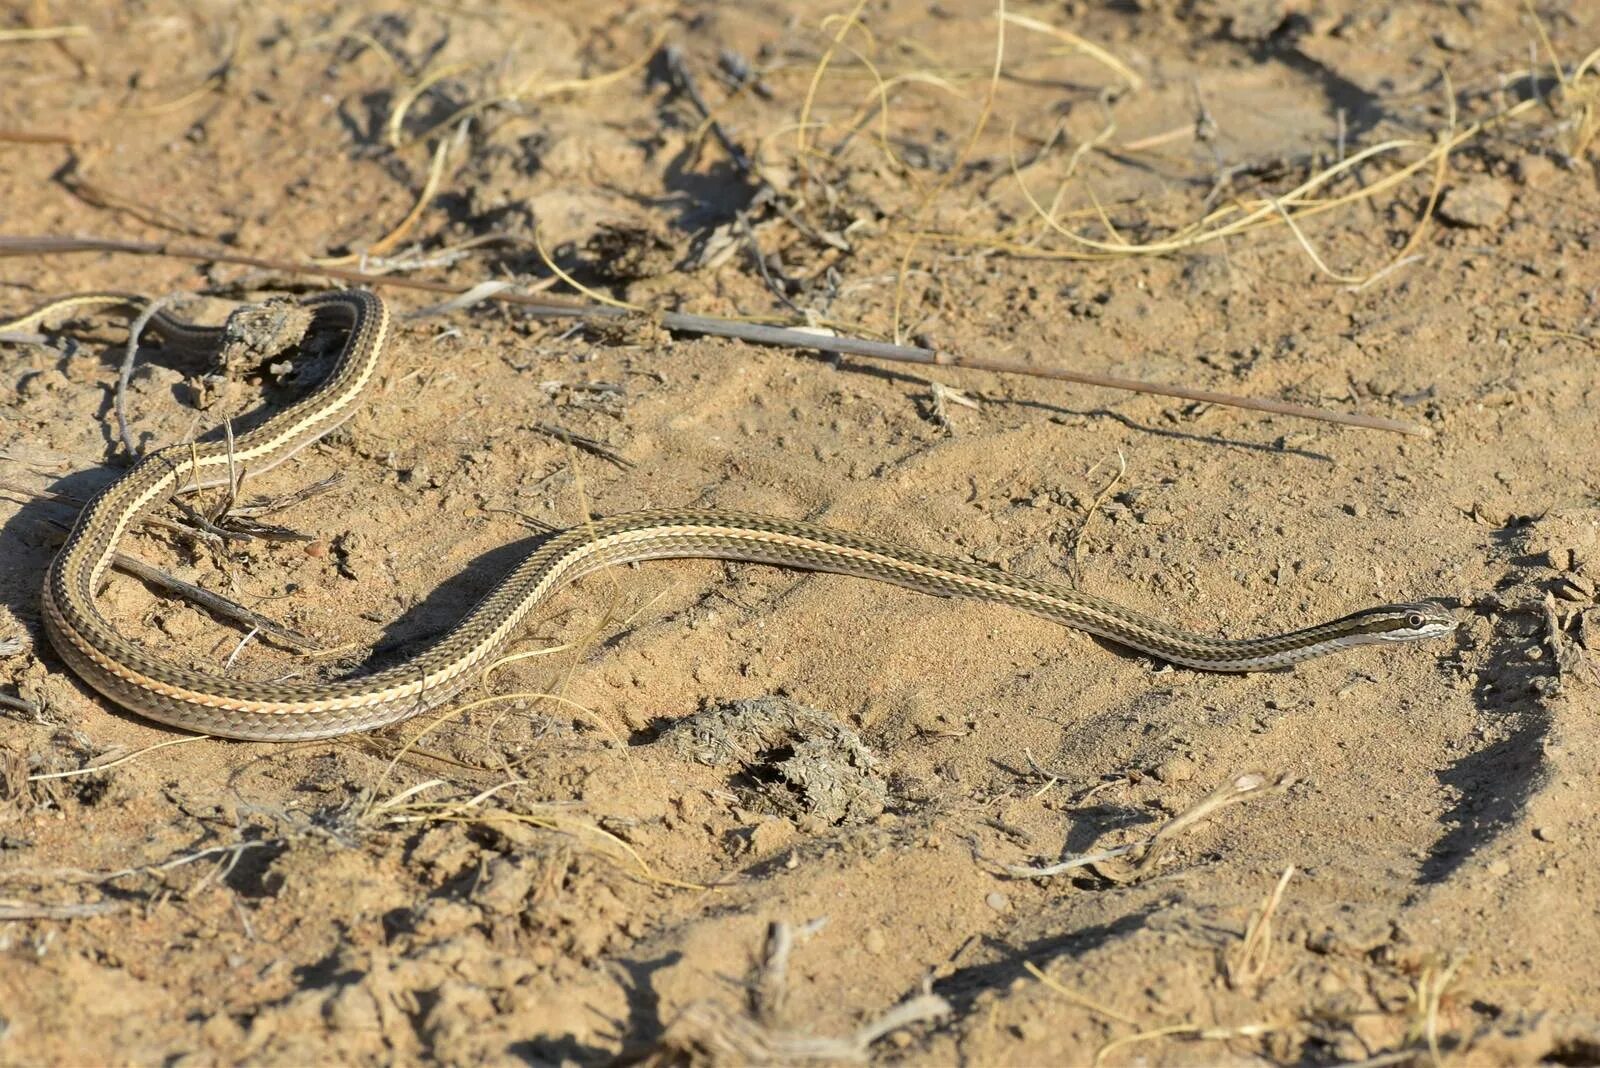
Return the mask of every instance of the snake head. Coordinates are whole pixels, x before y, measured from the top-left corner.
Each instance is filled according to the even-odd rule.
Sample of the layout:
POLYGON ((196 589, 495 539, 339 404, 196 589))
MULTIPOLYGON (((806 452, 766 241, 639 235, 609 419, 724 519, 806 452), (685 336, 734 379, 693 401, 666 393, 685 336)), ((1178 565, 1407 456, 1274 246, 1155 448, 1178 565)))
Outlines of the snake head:
POLYGON ((1351 619, 1359 622, 1367 641, 1404 642, 1444 636, 1453 632, 1459 625, 1458 618, 1442 607, 1431 603, 1412 603, 1380 606, 1356 614, 1351 619))

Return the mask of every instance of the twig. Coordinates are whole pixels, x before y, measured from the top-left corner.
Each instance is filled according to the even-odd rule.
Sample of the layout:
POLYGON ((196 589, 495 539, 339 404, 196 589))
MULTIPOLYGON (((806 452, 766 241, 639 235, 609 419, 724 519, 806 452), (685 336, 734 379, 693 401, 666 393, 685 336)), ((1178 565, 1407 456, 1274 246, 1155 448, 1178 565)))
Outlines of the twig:
POLYGON ((530 423, 528 429, 560 441, 568 445, 581 449, 608 461, 620 468, 626 469, 633 467, 633 463, 598 440, 576 434, 561 426, 539 422, 530 423))
POLYGON ((222 527, 182 499, 174 498, 174 502, 198 532, 205 537, 219 541, 246 541, 253 540, 253 533, 231 530, 222 527))
POLYGON ((275 497, 259 497, 243 504, 237 504, 228 510, 228 515, 233 518, 255 518, 276 513, 334 488, 342 482, 344 474, 337 472, 322 479, 275 497))
POLYGON ((736 214, 736 221, 748 245, 751 257, 757 269, 768 288, 785 306, 798 315, 804 314, 790 297, 785 287, 779 279, 774 277, 768 265, 756 234, 747 214, 741 211, 736 214))
MULTIPOLYGON (((145 582, 189 601, 206 610, 250 629, 259 630, 262 635, 299 652, 316 655, 324 651, 316 640, 294 629, 265 617, 226 597, 180 579, 135 557, 118 552, 111 555, 112 566, 145 582)), ((47 520, 51 524, 64 530, 66 525, 47 520)))
MULTIPOLYGON (((207 611, 259 632, 264 636, 297 652, 319 655, 323 647, 313 638, 250 610, 242 604, 181 579, 125 553, 112 553, 109 566, 196 604, 207 611)), ((66 529, 66 524, 45 520, 61 529, 66 529)))
POLYGON ((15 143, 60 144, 75 144, 75 139, 70 135, 61 133, 11 128, 9 129, 0 129, 0 142, 15 143))
POLYGON ((42 714, 41 708, 35 703, 19 697, 12 697, 0 692, 0 706, 11 708, 36 718, 42 714))
POLYGON ((820 917, 795 928, 783 921, 775 921, 769 924, 761 966, 751 992, 751 1008, 757 1019, 769 1024, 782 1017, 786 998, 789 960, 797 941, 806 939, 822 930, 828 923, 827 917, 820 917))
POLYGON ((0 921, 44 919, 60 920, 90 917, 121 911, 128 907, 125 903, 117 901, 62 905, 41 904, 8 899, 0 899, 0 921))
POLYGON ((930 378, 931 411, 934 419, 942 429, 953 433, 953 425, 949 417, 948 404, 957 404, 973 410, 981 410, 980 404, 961 390, 946 386, 942 383, 930 378))
POLYGON ((1115 882, 1130 882, 1141 877, 1151 869, 1174 837, 1228 805, 1269 792, 1281 792, 1293 785, 1294 779, 1287 774, 1272 781, 1258 771, 1236 776, 1203 799, 1166 823, 1153 835, 1143 841, 1130 843, 1095 853, 1076 856, 1056 864, 1043 867, 1004 866, 1005 873, 1018 878, 1048 877, 1093 865, 1101 876, 1115 882), (1137 852, 1141 855, 1127 871, 1097 867, 1108 861, 1137 852))
POLYGON ((221 595, 184 581, 138 559, 122 553, 115 553, 112 558, 113 566, 144 581, 188 600, 208 611, 260 632, 261 636, 270 638, 300 652, 316 654, 322 650, 320 644, 311 637, 259 614, 221 595))
MULTIPOLYGON (((1143 393, 1422 437, 1432 436, 1428 429, 1417 424, 1368 415, 1331 411, 1292 403, 1026 364, 1018 361, 966 357, 925 347, 901 345, 861 338, 823 335, 807 331, 676 312, 659 312, 651 316, 661 327, 678 332, 734 338, 757 344, 805 349, 885 361, 930 366, 943 366, 1057 380, 1096 387, 1143 393)), ((390 286, 451 295, 463 292, 457 285, 411 278, 389 277, 348 269, 313 266, 294 261, 237 254, 225 250, 173 242, 158 243, 115 239, 31 235, 0 237, 0 256, 110 252, 163 256, 194 261, 231 263, 289 273, 316 275, 372 286, 390 286)), ((608 321, 639 313, 627 309, 585 304, 552 296, 507 291, 493 294, 491 299, 526 307, 534 317, 608 321)))
POLYGON ((119 373, 114 398, 114 406, 119 435, 130 460, 138 459, 139 451, 132 439, 127 420, 126 396, 138 350, 140 337, 150 321, 165 307, 182 295, 174 293, 156 299, 147 304, 130 326, 123 359, 119 373))
POLYGON ((668 45, 663 51, 664 62, 676 87, 687 96, 707 126, 740 171, 750 175, 755 173, 754 164, 739 145, 728 134, 705 101, 687 65, 682 51, 675 45, 668 45))
POLYGON ((1119 469, 1095 497, 1086 511, 1083 519, 1072 533, 1068 542, 1068 554, 1072 562, 1077 563, 1083 559, 1083 546, 1082 541, 1086 531, 1095 514, 1126 475, 1127 467, 1126 459, 1121 449, 1118 450, 1119 469))
POLYGON ((66 165, 57 172, 55 178, 66 190, 87 204, 104 210, 128 215, 157 228, 197 238, 215 238, 212 234, 189 225, 183 219, 157 208, 139 202, 113 189, 107 188, 92 181, 84 174, 79 157, 74 153, 66 165))

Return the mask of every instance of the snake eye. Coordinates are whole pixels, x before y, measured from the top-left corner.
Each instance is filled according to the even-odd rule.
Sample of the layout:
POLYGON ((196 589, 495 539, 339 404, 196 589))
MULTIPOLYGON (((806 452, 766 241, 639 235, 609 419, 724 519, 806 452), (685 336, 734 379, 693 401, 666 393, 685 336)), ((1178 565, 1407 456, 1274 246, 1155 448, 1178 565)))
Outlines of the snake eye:
POLYGON ((1425 621, 1422 615, 1417 613, 1412 613, 1407 617, 1406 624, 1411 629, 1421 629, 1424 625, 1425 621))

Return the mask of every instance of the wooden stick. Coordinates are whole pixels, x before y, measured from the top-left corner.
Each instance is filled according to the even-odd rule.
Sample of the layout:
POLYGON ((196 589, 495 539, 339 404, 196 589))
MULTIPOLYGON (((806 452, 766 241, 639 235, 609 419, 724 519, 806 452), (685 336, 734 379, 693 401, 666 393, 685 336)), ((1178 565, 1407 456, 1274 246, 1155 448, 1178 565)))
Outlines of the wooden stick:
MULTIPOLYGON (((1432 436, 1428 428, 1414 423, 1355 413, 1345 413, 1286 402, 1028 364, 1019 361, 968 357, 932 349, 677 312, 652 313, 648 317, 670 331, 738 339, 758 344, 805 349, 899 363, 957 368, 1050 379, 1097 387, 1143 393, 1421 437, 1432 436)), ((113 252, 242 265, 281 272, 321 276, 369 286, 391 286, 454 296, 465 290, 449 283, 371 274, 343 268, 317 266, 179 242, 146 242, 106 238, 47 235, 0 236, 0 256, 113 252)), ((641 314, 627 309, 583 303, 551 295, 536 295, 505 290, 489 294, 488 299, 519 305, 540 318, 574 318, 590 322, 611 321, 641 314)))

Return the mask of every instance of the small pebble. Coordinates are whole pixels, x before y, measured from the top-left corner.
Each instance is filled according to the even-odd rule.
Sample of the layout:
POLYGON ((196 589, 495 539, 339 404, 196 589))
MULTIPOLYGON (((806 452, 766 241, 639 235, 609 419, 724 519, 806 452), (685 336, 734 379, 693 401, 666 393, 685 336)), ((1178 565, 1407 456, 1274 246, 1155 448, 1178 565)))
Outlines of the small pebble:
POLYGON ((1573 554, 1570 547, 1557 547, 1547 550, 1545 555, 1546 565, 1553 569, 1560 571, 1568 571, 1572 569, 1573 554))
POLYGON ((1533 833, 1535 837, 1541 841, 1549 843, 1557 840, 1557 833, 1552 828, 1545 826, 1540 826, 1533 829, 1533 833))
POLYGON ((875 956, 883 955, 887 948, 887 938, 881 929, 875 927, 867 931, 862 940, 863 949, 869 954, 875 956))
POLYGON ((1502 219, 1509 209, 1512 197, 1508 184, 1498 178, 1480 178, 1451 189, 1440 202, 1437 212, 1441 219, 1456 226, 1471 228, 1491 227, 1502 219))
POLYGON ((1556 596, 1571 602, 1580 602, 1588 600, 1592 591, 1586 591, 1575 581, 1569 579, 1559 585, 1555 591, 1556 596))
POLYGON ((1190 781, 1194 778, 1197 770, 1195 762, 1183 756, 1176 756, 1163 761, 1154 768, 1150 774, 1160 782, 1166 784, 1190 781))
POLYGON ((988 907, 997 912, 1005 912, 1010 908, 1010 904, 1008 896, 1001 892, 997 891, 992 891, 985 897, 985 902, 988 907))
POLYGON ((1517 181, 1524 186, 1540 186, 1554 179, 1556 175, 1557 167, 1550 159, 1542 156, 1526 156, 1519 160, 1513 169, 1517 181))

